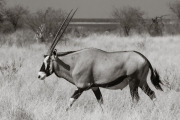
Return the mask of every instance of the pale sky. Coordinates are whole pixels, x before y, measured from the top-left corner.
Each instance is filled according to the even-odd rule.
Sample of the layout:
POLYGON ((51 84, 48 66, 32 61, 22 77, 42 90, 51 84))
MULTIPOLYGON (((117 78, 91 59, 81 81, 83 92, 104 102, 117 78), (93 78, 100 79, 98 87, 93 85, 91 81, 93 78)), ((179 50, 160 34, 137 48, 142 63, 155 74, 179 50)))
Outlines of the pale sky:
POLYGON ((171 13, 170 12, 168 5, 171 2, 176 1, 180 1, 178 0, 6 0, 8 6, 12 6, 18 4, 22 5, 29 8, 29 10, 34 11, 45 8, 50 7, 57 9, 60 8, 68 12, 69 11, 73 8, 76 9, 77 7, 79 8, 75 16, 75 18, 110 18, 111 16, 112 11, 114 7, 118 8, 122 8, 124 6, 129 6, 138 7, 146 13, 148 17, 152 17, 159 16, 167 14, 171 13))

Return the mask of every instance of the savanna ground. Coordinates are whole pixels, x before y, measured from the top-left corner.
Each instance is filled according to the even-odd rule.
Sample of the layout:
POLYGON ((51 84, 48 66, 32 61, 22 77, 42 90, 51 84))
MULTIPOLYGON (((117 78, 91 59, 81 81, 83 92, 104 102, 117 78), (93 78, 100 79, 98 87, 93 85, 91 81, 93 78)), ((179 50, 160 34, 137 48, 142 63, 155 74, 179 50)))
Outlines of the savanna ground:
POLYGON ((122 37, 118 35, 110 34, 103 35, 93 34, 85 38, 77 38, 69 36, 70 39, 65 42, 61 42, 56 48, 60 51, 77 50, 82 48, 93 47, 102 49, 107 51, 130 50, 136 50, 144 54, 150 61, 154 68, 156 68, 160 75, 163 82, 169 83, 168 87, 163 87, 165 92, 157 91, 152 85, 148 78, 148 82, 153 90, 155 91, 157 97, 156 106, 139 88, 140 100, 136 106, 132 107, 132 102, 128 86, 123 90, 114 90, 101 89, 104 99, 104 112, 102 112, 95 98, 94 94, 90 90, 83 93, 70 110, 67 113, 65 110, 70 97, 74 91, 75 87, 63 79, 58 78, 54 75, 50 76, 44 81, 38 80, 37 75, 38 72, 43 60, 43 55, 47 50, 50 45, 31 43, 33 39, 33 34, 20 31, 10 35, 1 35, 0 54, 0 120, 121 120, 178 120, 180 117, 180 56, 180 36, 151 37, 147 35, 138 36, 134 35, 130 37, 122 37))

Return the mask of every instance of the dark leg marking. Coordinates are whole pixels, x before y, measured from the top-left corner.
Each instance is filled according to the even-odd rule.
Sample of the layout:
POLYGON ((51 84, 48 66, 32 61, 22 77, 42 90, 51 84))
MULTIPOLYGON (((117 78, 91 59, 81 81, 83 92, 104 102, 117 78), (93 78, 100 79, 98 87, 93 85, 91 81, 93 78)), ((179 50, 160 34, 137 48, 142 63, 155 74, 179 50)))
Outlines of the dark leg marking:
POLYGON ((66 111, 69 110, 69 109, 73 104, 79 97, 82 93, 84 91, 80 89, 79 89, 75 91, 71 97, 69 101, 68 108, 67 107, 66 111))
POLYGON ((156 99, 156 97, 154 91, 153 92, 147 84, 143 84, 145 85, 140 85, 140 87, 150 98, 152 100, 156 99))
POLYGON ((137 103, 139 100, 138 88, 139 84, 139 80, 133 79, 132 78, 129 82, 130 91, 132 98, 133 102, 135 102, 137 103), (136 100, 137 101, 135 101, 135 100, 136 100))
POLYGON ((102 106, 103 102, 103 98, 100 90, 99 87, 94 87, 92 88, 91 88, 96 97, 97 100, 101 108, 101 109, 103 113, 103 107, 102 106))
POLYGON ((100 89, 97 87, 93 88, 92 89, 92 90, 95 95, 97 100, 100 105, 103 104, 103 99, 100 89))
POLYGON ((82 94, 83 90, 77 89, 79 90, 75 90, 75 91, 71 97, 71 98, 78 99, 78 97, 82 94))

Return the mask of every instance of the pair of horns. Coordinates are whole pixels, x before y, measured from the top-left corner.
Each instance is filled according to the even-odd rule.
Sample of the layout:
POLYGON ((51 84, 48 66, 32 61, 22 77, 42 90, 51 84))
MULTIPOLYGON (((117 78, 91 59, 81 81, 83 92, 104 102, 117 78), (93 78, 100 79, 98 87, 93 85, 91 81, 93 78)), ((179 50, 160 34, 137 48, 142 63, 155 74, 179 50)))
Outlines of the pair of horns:
POLYGON ((72 14, 73 8, 69 13, 66 18, 61 25, 58 30, 53 40, 53 42, 50 47, 48 51, 47 55, 51 56, 55 47, 62 36, 69 24, 77 10, 77 8, 72 14))

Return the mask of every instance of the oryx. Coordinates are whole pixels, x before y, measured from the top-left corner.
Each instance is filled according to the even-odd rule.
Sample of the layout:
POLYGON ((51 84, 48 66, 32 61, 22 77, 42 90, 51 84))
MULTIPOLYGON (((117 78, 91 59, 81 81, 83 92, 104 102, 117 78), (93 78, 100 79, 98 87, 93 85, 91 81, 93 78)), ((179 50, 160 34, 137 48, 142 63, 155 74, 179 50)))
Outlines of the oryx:
POLYGON ((160 83, 162 83, 159 78, 159 75, 155 69, 153 69, 151 64, 147 58, 139 52, 133 51, 125 51, 107 52, 99 49, 93 48, 84 49, 76 51, 63 52, 56 52, 55 47, 58 41, 61 37, 73 16, 75 12, 74 12, 70 19, 67 17, 62 25, 55 38, 45 57, 41 68, 38 74, 39 79, 43 80, 54 72, 56 76, 63 78, 73 84, 78 88, 74 93, 70 99, 69 108, 70 108, 76 99, 81 95, 83 91, 91 89, 94 93, 100 105, 104 102, 99 87, 110 89, 122 89, 128 85, 129 85, 131 95, 133 100, 137 101, 139 100, 138 89, 139 86, 152 100, 156 98, 155 93, 149 87, 147 83, 147 76, 150 68, 151 74, 151 81, 157 89, 162 90, 160 83))

